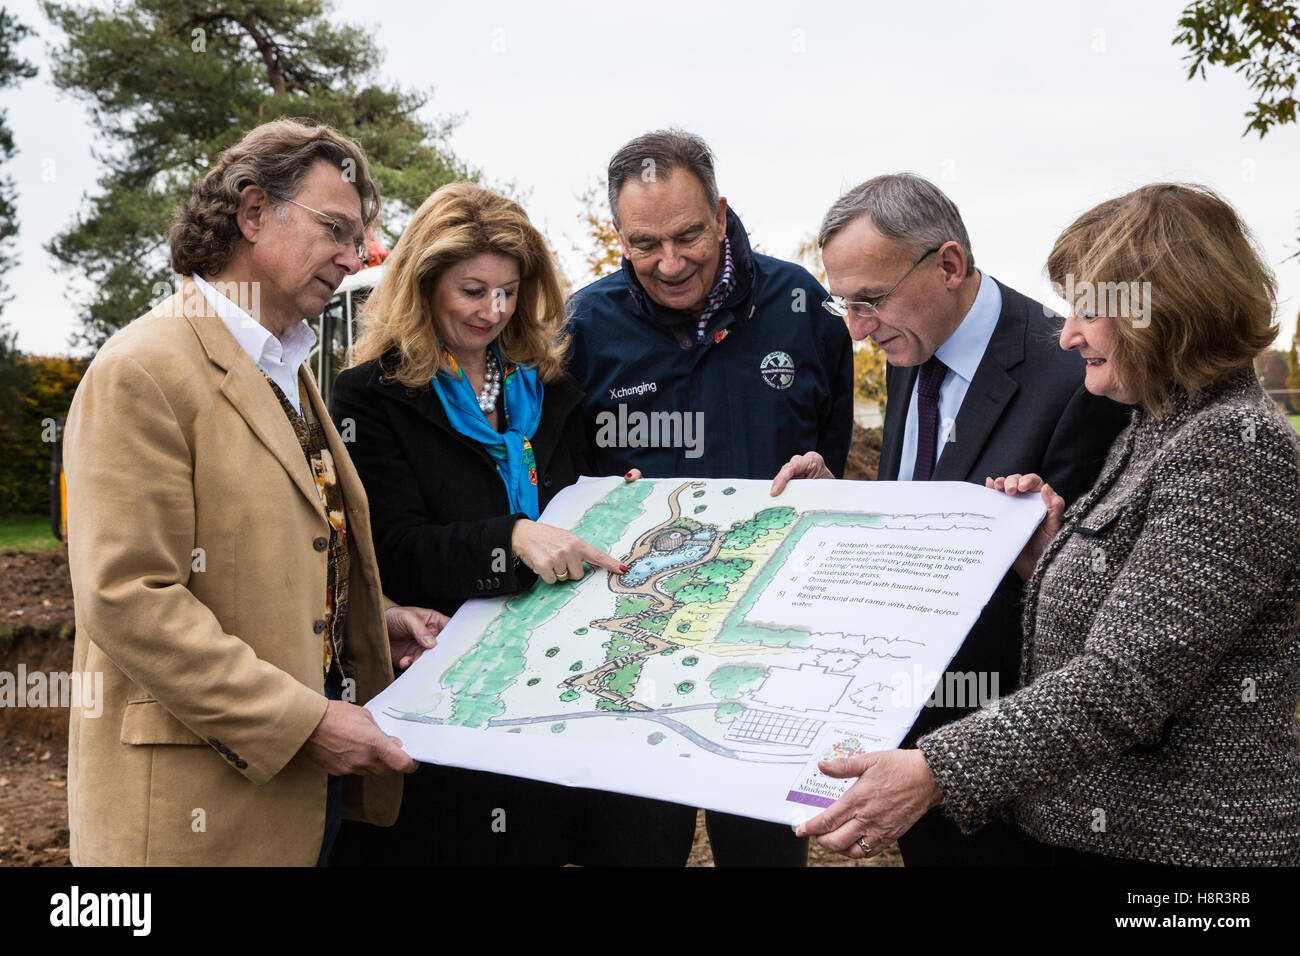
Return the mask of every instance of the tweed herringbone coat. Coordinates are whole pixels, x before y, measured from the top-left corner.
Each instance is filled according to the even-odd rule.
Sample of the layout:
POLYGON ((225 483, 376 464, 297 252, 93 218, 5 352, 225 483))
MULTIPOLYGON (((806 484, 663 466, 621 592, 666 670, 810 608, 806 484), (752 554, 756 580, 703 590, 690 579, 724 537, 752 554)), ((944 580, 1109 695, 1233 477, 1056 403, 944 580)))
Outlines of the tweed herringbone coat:
POLYGON ((923 737, 918 744, 943 793, 945 810, 968 832, 999 813, 1010 812, 1023 829, 1042 842, 1115 857, 1175 864, 1300 864, 1300 732, 1295 715, 1300 694, 1300 439, 1248 369, 1193 399, 1179 392, 1169 414, 1156 418, 1135 410, 1133 423, 1117 440, 1095 486, 1073 505, 1026 585, 1023 621, 1025 687, 989 708, 923 737))

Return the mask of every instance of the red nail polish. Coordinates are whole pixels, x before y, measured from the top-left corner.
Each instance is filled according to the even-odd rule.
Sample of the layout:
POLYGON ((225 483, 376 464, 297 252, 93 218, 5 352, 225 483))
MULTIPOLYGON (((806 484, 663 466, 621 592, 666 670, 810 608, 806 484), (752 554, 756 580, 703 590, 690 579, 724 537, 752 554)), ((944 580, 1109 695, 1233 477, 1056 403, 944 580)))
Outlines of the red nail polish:
POLYGON ((632 476, 630 471, 624 475, 625 479, 626 480, 630 480, 632 476))
POLYGON ((630 570, 629 566, 625 565, 620 565, 620 573, 626 573, 630 570))

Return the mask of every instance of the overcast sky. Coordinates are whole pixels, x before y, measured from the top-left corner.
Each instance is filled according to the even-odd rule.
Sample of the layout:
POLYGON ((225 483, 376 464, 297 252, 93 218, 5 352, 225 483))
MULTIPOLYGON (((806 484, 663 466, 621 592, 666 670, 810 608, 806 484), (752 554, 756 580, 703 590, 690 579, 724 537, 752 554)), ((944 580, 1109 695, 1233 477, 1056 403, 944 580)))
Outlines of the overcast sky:
MULTIPOLYGON (((1242 135, 1251 98, 1243 78, 1216 67, 1206 80, 1187 80, 1182 49, 1170 45, 1184 0, 1129 2, 764 2, 544 3, 341 0, 337 19, 373 27, 386 54, 384 74, 406 87, 434 88, 429 111, 465 115, 451 142, 456 152, 497 182, 515 180, 530 215, 561 251, 571 280, 582 281, 577 196, 623 142, 648 129, 678 126, 703 134, 717 153, 719 187, 764 252, 789 257, 840 192, 875 174, 908 169, 932 179, 960 205, 979 267, 1026 294, 1051 299, 1041 266, 1056 234, 1086 207, 1150 181, 1175 180, 1209 184, 1234 203, 1254 230, 1279 278, 1283 342, 1288 344, 1300 303, 1300 262, 1293 258, 1300 229, 1300 126, 1278 128, 1263 140, 1242 135)), ((9 166, 19 191, 21 265, 6 274, 14 298, 3 312, 26 352, 65 353, 77 318, 64 292, 67 281, 41 247, 70 220, 97 177, 87 110, 49 86, 45 48, 60 38, 32 0, 5 3, 41 36, 20 48, 42 74, 3 96, 20 153, 9 166)))

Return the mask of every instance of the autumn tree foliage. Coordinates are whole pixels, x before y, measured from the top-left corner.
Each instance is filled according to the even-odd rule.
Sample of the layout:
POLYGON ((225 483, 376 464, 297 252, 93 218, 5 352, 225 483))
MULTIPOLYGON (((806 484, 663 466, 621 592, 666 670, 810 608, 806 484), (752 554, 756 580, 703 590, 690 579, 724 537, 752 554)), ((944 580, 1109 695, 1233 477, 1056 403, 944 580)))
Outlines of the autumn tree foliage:
POLYGON ((573 246, 581 255, 589 277, 593 280, 610 274, 620 268, 622 256, 621 244, 608 206, 606 178, 594 178, 577 197, 581 207, 579 219, 583 226, 583 244, 573 246))

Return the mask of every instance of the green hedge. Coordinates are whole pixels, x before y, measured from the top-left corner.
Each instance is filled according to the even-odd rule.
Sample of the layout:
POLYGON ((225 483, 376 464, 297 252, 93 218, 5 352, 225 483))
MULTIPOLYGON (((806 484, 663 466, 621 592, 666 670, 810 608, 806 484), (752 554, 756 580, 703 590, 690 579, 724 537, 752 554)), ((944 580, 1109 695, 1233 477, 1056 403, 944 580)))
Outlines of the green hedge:
POLYGON ((50 423, 66 416, 72 397, 88 363, 82 359, 20 355, 11 349, 12 341, 0 344, 0 516, 49 514, 49 484, 53 429, 50 423))

